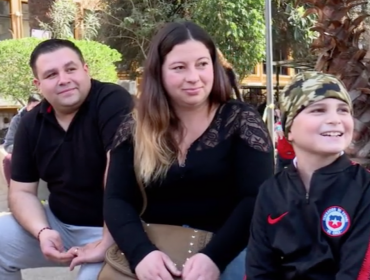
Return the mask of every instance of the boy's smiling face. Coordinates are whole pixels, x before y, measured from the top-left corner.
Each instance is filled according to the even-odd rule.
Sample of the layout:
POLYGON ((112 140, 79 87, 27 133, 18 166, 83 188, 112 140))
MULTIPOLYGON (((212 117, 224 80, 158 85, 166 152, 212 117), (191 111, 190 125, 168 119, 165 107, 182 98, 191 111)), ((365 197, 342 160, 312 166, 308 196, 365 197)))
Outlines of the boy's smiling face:
POLYGON ((354 122, 348 104, 340 100, 332 98, 327 98, 320 101, 314 102, 308 106, 294 118, 288 138, 292 143, 296 152, 301 152, 325 156, 335 155, 346 149, 350 145, 353 134, 354 122))

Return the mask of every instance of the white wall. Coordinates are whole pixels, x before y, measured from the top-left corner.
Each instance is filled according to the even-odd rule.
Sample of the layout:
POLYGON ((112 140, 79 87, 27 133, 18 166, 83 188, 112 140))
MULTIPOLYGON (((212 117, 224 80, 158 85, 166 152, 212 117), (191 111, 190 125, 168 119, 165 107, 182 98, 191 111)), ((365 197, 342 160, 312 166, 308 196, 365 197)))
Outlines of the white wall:
POLYGON ((126 89, 130 94, 135 95, 137 90, 137 88, 136 81, 128 80, 119 80, 118 83, 120 85, 126 89))

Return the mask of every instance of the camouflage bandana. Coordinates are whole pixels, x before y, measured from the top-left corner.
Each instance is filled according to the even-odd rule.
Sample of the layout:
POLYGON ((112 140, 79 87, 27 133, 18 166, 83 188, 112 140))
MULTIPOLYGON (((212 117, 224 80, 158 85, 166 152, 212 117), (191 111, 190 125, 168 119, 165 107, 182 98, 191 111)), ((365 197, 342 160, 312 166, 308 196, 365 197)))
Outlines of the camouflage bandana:
POLYGON ((349 105, 352 112, 352 103, 349 95, 343 84, 333 75, 326 74, 313 71, 308 71, 297 74, 292 80, 291 83, 286 86, 280 94, 279 99, 279 105, 281 113, 281 121, 284 132, 287 137, 293 122, 293 120, 304 108, 313 103, 328 98, 335 98, 343 101, 349 105))

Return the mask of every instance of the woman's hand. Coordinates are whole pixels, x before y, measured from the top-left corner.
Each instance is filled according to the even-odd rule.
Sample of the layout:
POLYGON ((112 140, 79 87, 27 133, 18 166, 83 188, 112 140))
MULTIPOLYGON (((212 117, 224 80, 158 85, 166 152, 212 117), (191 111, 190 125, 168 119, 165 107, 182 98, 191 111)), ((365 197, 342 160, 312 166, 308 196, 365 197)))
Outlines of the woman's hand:
POLYGON ((72 261, 70 265, 70 270, 72 271, 75 267, 76 266, 88 263, 94 263, 103 262, 105 257, 106 251, 110 247, 106 245, 100 240, 94 242, 86 244, 85 246, 81 247, 73 247, 67 252, 75 255, 75 257, 72 261))
POLYGON ((218 280, 220 276, 220 272, 218 268, 215 264, 207 255, 200 253, 196 254, 187 261, 183 270, 182 277, 185 280, 204 280, 202 279, 211 280, 218 280))
POLYGON ((139 280, 173 280, 173 276, 180 276, 182 272, 178 270, 175 265, 167 255, 160 251, 154 251, 150 253, 136 266, 135 271, 136 275, 139 280))

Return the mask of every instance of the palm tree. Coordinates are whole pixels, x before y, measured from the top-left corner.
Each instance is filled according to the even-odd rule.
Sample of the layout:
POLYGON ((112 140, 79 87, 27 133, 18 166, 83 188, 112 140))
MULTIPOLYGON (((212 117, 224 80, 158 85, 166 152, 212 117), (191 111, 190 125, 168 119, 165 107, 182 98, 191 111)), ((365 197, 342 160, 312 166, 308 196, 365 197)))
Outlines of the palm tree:
POLYGON ((360 42, 361 35, 365 32, 364 21, 368 15, 364 13, 360 13, 355 17, 350 17, 350 12, 352 8, 367 4, 367 1, 351 0, 300 0, 300 4, 308 5, 305 15, 313 14, 317 14, 317 22, 311 30, 316 31, 319 35, 317 39, 311 44, 311 49, 318 57, 316 65, 316 70, 335 75, 342 80, 349 92, 354 106, 355 129, 353 139, 351 144, 347 151, 352 160, 366 167, 370 167, 370 86, 369 82, 370 74, 370 61, 366 56, 368 50, 360 42))

